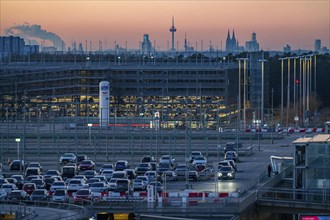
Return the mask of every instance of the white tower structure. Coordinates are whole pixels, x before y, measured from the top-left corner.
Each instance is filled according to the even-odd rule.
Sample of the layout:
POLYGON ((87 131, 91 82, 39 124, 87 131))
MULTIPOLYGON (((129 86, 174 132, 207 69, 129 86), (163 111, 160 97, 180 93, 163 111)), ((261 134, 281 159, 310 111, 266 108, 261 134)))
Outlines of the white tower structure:
POLYGON ((110 92, 109 82, 107 81, 101 81, 99 84, 99 126, 108 126, 109 124, 109 100, 110 92))

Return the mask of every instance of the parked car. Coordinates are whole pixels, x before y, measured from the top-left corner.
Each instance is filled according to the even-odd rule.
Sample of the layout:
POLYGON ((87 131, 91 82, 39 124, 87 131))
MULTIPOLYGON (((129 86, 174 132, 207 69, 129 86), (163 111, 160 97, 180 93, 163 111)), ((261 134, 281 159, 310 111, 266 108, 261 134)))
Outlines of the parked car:
POLYGON ((172 164, 168 162, 163 162, 165 161, 161 162, 158 164, 157 172, 160 176, 161 174, 162 176, 163 172, 172 170, 172 164))
POLYGON ((87 170, 85 171, 84 171, 83 175, 88 179, 93 178, 96 174, 97 176, 97 172, 93 170, 87 170))
POLYGON ((28 162, 27 168, 33 167, 34 168, 39 168, 42 173, 43 169, 40 163, 38 162, 30 162, 29 164, 28 162))
POLYGON ((117 179, 116 184, 114 191, 117 192, 129 192, 131 189, 131 184, 129 179, 117 179))
POLYGON ((235 170, 230 166, 222 166, 218 172, 218 179, 235 179, 235 170))
POLYGON ((46 187, 46 185, 43 179, 33 179, 32 178, 31 183, 35 183, 37 188, 38 189, 45 189, 46 187))
POLYGON ((114 168, 113 164, 103 164, 99 170, 99 173, 101 173, 105 170, 114 170, 114 168))
POLYGON ((30 197, 30 200, 48 200, 49 198, 48 193, 46 189, 38 189, 34 190, 30 197))
POLYGON ((35 183, 25 183, 22 188, 22 190, 24 190, 27 194, 31 195, 33 192, 33 191, 37 189, 37 187, 35 183))
POLYGON ((89 159, 87 155, 77 155, 76 158, 76 164, 79 165, 82 161, 86 160, 90 160, 89 159))
POLYGON ((177 174, 173 171, 169 170, 164 172, 163 173, 161 177, 161 178, 163 182, 166 181, 166 182, 169 181, 177 181, 178 179, 177 174))
POLYGON ((10 163, 9 167, 10 165, 10 170, 25 170, 26 165, 24 161, 22 160, 14 160, 10 163))
POLYGON ((152 167, 150 163, 148 162, 145 162, 138 164, 136 168, 135 169, 135 173, 138 175, 143 175, 146 173, 144 172, 151 171, 152 169, 152 167))
POLYGON ((237 151, 227 151, 225 154, 224 160, 232 160, 237 163, 239 160, 238 156, 236 152, 237 151))
POLYGON ((157 174, 156 171, 147 171, 145 174, 145 175, 148 179, 149 182, 155 181, 159 178, 157 178, 157 174))
POLYGON ((128 176, 128 179, 133 180, 131 179, 135 179, 136 175, 136 174, 134 169, 125 169, 124 172, 125 170, 128 176))
POLYGON ((206 168, 203 170, 199 172, 199 176, 200 180, 207 180, 213 177, 214 177, 215 172, 214 171, 213 169, 206 167, 208 168, 206 168))
POLYGON ((197 163, 194 167, 197 172, 201 172, 203 170, 207 167, 206 164, 201 164, 197 163))
POLYGON ((203 156, 197 156, 199 157, 195 157, 192 163, 194 166, 198 164, 207 164, 207 159, 203 156))
POLYGON ((148 156, 144 156, 141 160, 141 163, 145 163, 156 162, 156 160, 153 156, 147 155, 148 156))
POLYGON ((56 190, 53 194, 51 200, 51 201, 56 202, 68 202, 69 200, 69 198, 68 193, 66 189, 56 189, 56 190))
POLYGON ((169 155, 162 155, 159 161, 159 163, 164 163, 162 162, 166 163, 166 162, 171 164, 173 167, 175 164, 175 158, 174 160, 173 156, 169 155))
POLYGON ((75 192, 81 189, 86 188, 88 187, 88 183, 87 185, 86 182, 82 179, 71 179, 68 184, 67 187, 68 192, 75 192))
POLYGON ((41 175, 41 171, 40 168, 36 167, 28 167, 25 172, 25 177, 27 177, 33 175, 41 175))
POLYGON ((228 160, 226 161, 219 161, 218 164, 218 170, 222 169, 221 168, 221 167, 226 166, 231 166, 229 161, 228 160))
POLYGON ((100 182, 102 181, 98 178, 97 178, 91 177, 93 178, 89 178, 86 183, 90 186, 91 184, 96 182, 100 182))
POLYGON ((11 175, 11 179, 12 178, 17 180, 17 184, 16 184, 18 188, 18 189, 22 189, 22 187, 24 183, 24 179, 23 175, 19 175, 13 174, 15 175, 11 175))
POLYGON ((59 160, 60 164, 73 163, 77 162, 76 161, 76 155, 72 153, 65 153, 65 154, 61 156, 59 160))
POLYGON ((3 184, 1 187, 1 189, 5 190, 8 195, 11 191, 15 190, 18 190, 17 186, 15 184, 11 183, 5 183, 7 184, 3 184))
POLYGON ((96 182, 92 183, 89 187, 91 190, 94 197, 97 196, 102 196, 100 195, 104 192, 108 192, 108 185, 104 182, 96 182))
POLYGON ((185 165, 180 165, 176 167, 175 172, 177 175, 179 179, 184 178, 189 171, 189 167, 185 165))
POLYGON ((186 160, 190 163, 192 163, 195 158, 198 157, 202 157, 203 156, 201 152, 199 151, 192 151, 188 159, 186 160))
POLYGON ((44 175, 44 178, 47 178, 53 176, 61 176, 61 174, 58 170, 54 170, 50 169, 52 170, 48 170, 44 173, 43 177, 44 175))
POLYGON ((141 179, 143 181, 144 185, 146 185, 147 186, 149 182, 148 177, 146 176, 138 176, 134 179, 141 179))
POLYGON ((4 189, 0 189, 0 200, 5 200, 7 197, 7 193, 4 189))
POLYGON ((147 184, 141 179, 134 179, 133 182, 132 186, 134 191, 138 191, 142 190, 142 191, 146 190, 147 184))
POLYGON ((105 176, 107 180, 110 180, 112 177, 112 173, 113 175, 114 170, 110 169, 106 169, 102 171, 101 175, 105 176))
POLYGON ((238 148, 242 148, 242 143, 238 143, 238 144, 235 142, 227 142, 224 147, 224 153, 226 153, 228 151, 236 151, 237 153, 238 148))
POLYGON ((115 190, 117 178, 111 178, 109 182, 108 183, 108 187, 109 191, 114 191, 115 190))
POLYGON ((237 166, 234 160, 225 160, 223 161, 228 161, 232 167, 233 167, 236 172, 237 172, 237 166))
POLYGON ((128 176, 126 171, 115 171, 114 173, 113 171, 112 178, 121 179, 128 179, 128 176))
POLYGON ((65 179, 75 177, 73 176, 77 175, 78 172, 76 166, 66 165, 67 166, 63 166, 62 169, 62 177, 65 181, 65 179))
POLYGON ((8 184, 9 183, 7 179, 1 178, 0 181, 0 188, 1 188, 3 184, 8 184))
POLYGON ((54 181, 50 188, 51 193, 52 192, 54 192, 59 189, 65 189, 66 191, 67 187, 67 186, 64 181, 54 181))
POLYGON ((75 203, 79 203, 83 202, 81 203, 88 201, 92 201, 92 191, 88 188, 83 188, 85 189, 81 189, 77 191, 77 192, 74 196, 73 202, 75 203))
POLYGON ((188 174, 189 180, 192 181, 199 181, 199 173, 196 171, 190 170, 188 174))
POLYGON ((7 196, 8 199, 11 200, 25 200, 29 198, 29 195, 23 190, 14 190, 10 192, 7 196))
POLYGON ((128 162, 129 161, 123 160, 118 160, 115 164, 115 171, 122 171, 126 169, 130 168, 130 166, 128 162))
POLYGON ((82 171, 87 170, 94 170, 95 168, 95 163, 91 160, 85 160, 83 161, 79 164, 78 169, 82 171))

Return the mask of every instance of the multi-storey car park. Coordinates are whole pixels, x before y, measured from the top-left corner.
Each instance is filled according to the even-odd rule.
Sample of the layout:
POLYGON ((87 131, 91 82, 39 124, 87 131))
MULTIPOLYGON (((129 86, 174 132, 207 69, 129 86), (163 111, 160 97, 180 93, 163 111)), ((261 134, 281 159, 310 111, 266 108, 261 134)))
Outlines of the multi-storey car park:
MULTIPOLYGON (((18 117, 25 111, 25 116, 42 118, 76 116, 82 116, 89 119, 85 123, 97 123, 99 99, 99 81, 110 81, 110 118, 116 118, 116 123, 132 123, 137 121, 149 123, 150 119, 155 117, 158 111, 162 127, 166 128, 177 127, 184 127, 188 123, 191 128, 216 128, 219 123, 225 125, 229 123, 233 115, 237 113, 238 91, 238 66, 236 62, 208 62, 174 62, 159 60, 155 62, 116 62, 92 62, 93 58, 88 59, 84 62, 72 62, 61 58, 49 62, 38 62, 2 64, 0 69, 1 117, 14 118, 18 117)), ((261 83, 254 83, 254 90, 248 88, 248 91, 254 91, 256 86, 261 83)), ((242 85, 250 83, 247 79, 242 85)))

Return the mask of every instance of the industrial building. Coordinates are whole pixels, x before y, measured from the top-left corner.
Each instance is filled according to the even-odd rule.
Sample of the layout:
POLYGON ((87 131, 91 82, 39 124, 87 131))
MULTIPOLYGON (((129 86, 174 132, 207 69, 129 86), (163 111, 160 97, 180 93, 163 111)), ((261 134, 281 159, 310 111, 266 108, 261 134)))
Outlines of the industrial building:
MULTIPOLYGON (((57 117, 80 116, 87 117, 91 120, 98 117, 99 107, 99 82, 104 81, 110 82, 110 117, 122 118, 152 118, 159 114, 162 127, 184 127, 188 123, 193 128, 199 129, 204 127, 216 129, 219 125, 236 127, 236 120, 232 120, 237 113, 238 75, 238 67, 237 62, 219 62, 215 59, 211 62, 187 62, 175 60, 165 61, 161 59, 147 62, 121 62, 117 59, 112 62, 97 62, 98 56, 85 57, 85 62, 69 62, 68 57, 63 62, 63 56, 54 56, 53 62, 38 62, 15 65, 2 64, 0 70, 1 117, 19 117, 24 110, 30 117, 42 117, 47 118, 53 116, 57 117)), ((254 97, 254 93, 260 92, 260 84, 261 64, 257 61, 263 56, 259 55, 251 56, 250 66, 246 80, 241 81, 241 85, 247 85, 247 100, 254 97)), ((253 100, 247 107, 260 107, 260 105, 251 106, 257 101, 253 100)))

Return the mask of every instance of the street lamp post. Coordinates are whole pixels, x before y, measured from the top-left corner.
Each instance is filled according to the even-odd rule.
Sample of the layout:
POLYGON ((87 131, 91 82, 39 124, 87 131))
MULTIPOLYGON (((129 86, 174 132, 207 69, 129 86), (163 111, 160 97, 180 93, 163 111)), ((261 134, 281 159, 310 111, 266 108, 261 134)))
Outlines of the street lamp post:
POLYGON ((17 158, 20 162, 20 169, 19 167, 20 171, 21 176, 22 174, 22 163, 20 155, 20 143, 21 139, 20 138, 16 138, 15 140, 17 143, 17 158))
POLYGON ((16 138, 15 140, 17 143, 17 159, 21 158, 19 157, 20 153, 20 143, 21 139, 20 138, 16 138))
POLYGON ((284 100, 283 95, 284 97, 283 89, 284 73, 284 60, 288 59, 286 58, 282 58, 278 59, 281 60, 281 123, 282 125, 283 117, 283 98, 284 100))
POLYGON ((274 112, 273 103, 273 99, 274 91, 273 87, 271 91, 272 97, 271 95, 272 103, 272 107, 271 105, 272 109, 272 113, 271 126, 271 144, 275 143, 273 141, 273 134, 274 130, 273 132, 274 125, 274 121, 273 118, 274 114, 273 110, 274 112))
POLYGON ((89 133, 89 145, 93 144, 91 142, 91 129, 93 124, 92 123, 88 123, 89 133))
POLYGON ((259 62, 261 62, 261 66, 262 64, 261 69, 262 72, 261 75, 262 73, 261 78, 261 123, 264 124, 264 118, 263 120, 264 110, 264 62, 268 60, 262 59, 260 59, 259 62))

